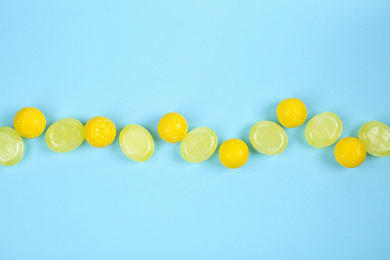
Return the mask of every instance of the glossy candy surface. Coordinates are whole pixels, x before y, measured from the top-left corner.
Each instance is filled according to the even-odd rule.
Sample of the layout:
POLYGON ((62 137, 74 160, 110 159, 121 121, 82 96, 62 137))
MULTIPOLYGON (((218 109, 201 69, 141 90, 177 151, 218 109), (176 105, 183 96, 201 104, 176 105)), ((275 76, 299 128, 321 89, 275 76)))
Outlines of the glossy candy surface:
POLYGON ((280 123, 282 125, 286 127, 291 128, 297 127, 301 125, 305 122, 307 115, 307 110, 305 105, 300 99, 294 98, 290 98, 282 101, 278 104, 277 109, 277 116, 280 123))
POLYGON ((342 139, 336 144, 334 152, 335 157, 338 163, 344 167, 349 168, 353 168, 357 167, 363 163, 366 157, 366 149, 363 143, 359 139, 352 137, 347 137, 342 139))
POLYGON ((243 166, 247 162, 249 155, 249 151, 248 147, 245 142, 239 139, 229 139, 222 143, 219 150, 219 158, 221 162, 225 167, 235 169, 233 168, 238 168, 243 166))
POLYGON ((60 153, 64 153, 72 151, 79 147, 83 143, 84 139, 84 127, 81 122, 75 119, 71 118, 66 118, 57 121, 50 126, 46 132, 46 142, 49 148, 54 151, 60 153))
POLYGON ((133 160, 138 162, 142 162, 148 160, 151 155, 153 154, 154 150, 154 141, 151 135, 148 130, 139 125, 133 124, 127 126, 120 132, 119 139, 120 146, 125 155, 129 158, 133 160))
POLYGON ((84 135, 87 142, 93 146, 98 148, 102 148, 107 146, 111 144, 114 140, 116 136, 116 127, 112 121, 105 117, 98 116, 93 118, 88 121, 84 128, 84 135))
POLYGON ((171 143, 176 143, 182 140, 185 136, 188 130, 188 126, 186 121, 184 117, 178 113, 172 112, 168 113, 161 118, 158 124, 158 132, 161 138, 165 141, 171 143))
POLYGON ((0 165, 5 166, 11 166, 16 164, 20 162, 24 155, 24 143, 23 139, 17 132, 17 131, 12 128, 8 127, 0 127, 0 165))
POLYGON ((32 107, 25 107, 17 112, 14 118, 14 127, 17 132, 23 137, 28 138, 36 138, 42 134, 46 126, 46 120, 43 114, 39 109, 32 107))
POLYGON ((287 146, 288 140, 287 136, 283 128, 274 122, 270 121, 260 121, 255 124, 251 129, 249 137, 252 145, 257 151, 263 154, 272 156, 277 155, 283 152, 287 146))
POLYGON ((343 128, 343 124, 339 117, 335 114, 331 112, 323 112, 311 118, 306 127, 305 132, 305 137, 308 143, 312 146, 316 148, 324 148, 329 146, 336 142, 339 138, 342 132, 343 128))
POLYGON ((358 134, 358 138, 363 142, 366 148, 368 153, 374 156, 381 157, 390 156, 390 127, 382 122, 376 121, 370 121, 363 125, 360 129, 358 134))
POLYGON ((218 144, 218 140, 216 135, 214 131, 207 127, 200 127, 194 129, 187 133, 181 143, 181 153, 183 158, 187 161, 193 163, 197 163, 202 162, 208 159, 213 155, 216 150, 218 144))

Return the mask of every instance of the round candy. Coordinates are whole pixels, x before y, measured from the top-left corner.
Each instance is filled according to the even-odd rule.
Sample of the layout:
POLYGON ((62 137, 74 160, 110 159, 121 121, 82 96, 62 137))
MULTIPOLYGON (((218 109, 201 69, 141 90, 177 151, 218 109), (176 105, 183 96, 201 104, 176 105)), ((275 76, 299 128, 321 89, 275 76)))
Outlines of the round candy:
POLYGON ((358 134, 358 138, 363 142, 366 148, 368 153, 374 156, 381 157, 390 156, 390 127, 382 122, 376 121, 370 121, 363 125, 360 129, 358 134))
POLYGON ((10 166, 14 165, 18 163, 22 160, 24 153, 24 143, 22 137, 18 133, 18 132, 13 129, 9 127, 0 127, 0 165, 6 166, 10 166))
POLYGON ((71 118, 66 118, 57 121, 50 126, 46 132, 46 142, 49 148, 55 152, 62 153, 70 152, 74 150, 80 146, 84 140, 84 127, 81 122, 75 119, 71 118))
POLYGON ((301 125, 305 122, 307 115, 307 110, 305 105, 300 99, 294 98, 290 98, 282 101, 278 104, 277 109, 277 116, 279 121, 282 125, 286 127, 291 128, 297 127, 301 125))
POLYGON ((149 132, 144 127, 134 124, 126 126, 120 133, 119 140, 120 146, 125 155, 129 158, 133 160, 138 162, 142 162, 148 160, 151 155, 153 154, 154 150, 154 143, 153 138, 149 132))
POLYGON ((168 113, 161 118, 158 124, 158 132, 161 138, 165 141, 171 143, 176 143, 182 140, 185 136, 188 130, 188 126, 186 121, 184 117, 181 115, 177 113, 171 112, 172 113, 168 113))
POLYGON ((343 130, 343 126, 342 122, 339 117, 335 114, 331 112, 323 112, 313 117, 308 123, 305 130, 305 137, 308 143, 312 146, 316 148, 324 148, 329 146, 336 142, 339 138, 343 130))
POLYGON ((335 157, 338 163, 344 167, 349 168, 354 168, 362 164, 366 157, 366 149, 363 143, 359 139, 352 137, 347 137, 342 139, 336 144, 334 152, 335 157))
POLYGON ((263 154, 272 156, 277 155, 283 152, 287 146, 288 140, 287 136, 283 128, 274 122, 268 121, 260 121, 254 125, 251 129, 249 137, 250 137, 250 141, 253 147, 259 152, 263 154))
POLYGON ((233 168, 238 168, 242 166, 247 162, 249 155, 249 151, 248 147, 245 142, 239 139, 229 139, 221 144, 219 151, 219 158, 221 162, 225 167, 235 169, 233 168))
POLYGON ((197 163, 202 162, 208 159, 213 155, 216 150, 218 144, 218 140, 216 135, 214 131, 207 127, 200 127, 194 129, 187 133, 181 143, 181 153, 183 158, 187 161, 191 163, 197 163))
POLYGON ((114 140, 116 136, 116 129, 114 124, 112 121, 105 117, 98 116, 93 118, 89 120, 85 126, 84 131, 84 135, 87 142, 93 146, 98 148, 102 148, 107 146, 111 144, 114 140))
POLYGON ((39 109, 32 107, 25 107, 17 112, 14 118, 14 127, 17 132, 22 136, 26 138, 35 138, 41 135, 46 127, 46 120, 43 114, 39 109))

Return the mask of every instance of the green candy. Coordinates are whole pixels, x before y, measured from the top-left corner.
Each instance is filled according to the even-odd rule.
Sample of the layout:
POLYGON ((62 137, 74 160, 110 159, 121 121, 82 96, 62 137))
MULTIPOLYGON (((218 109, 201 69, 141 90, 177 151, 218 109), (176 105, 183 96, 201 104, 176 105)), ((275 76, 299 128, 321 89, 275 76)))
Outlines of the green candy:
POLYGON ((308 143, 312 146, 316 148, 324 148, 329 146, 335 143, 339 138, 342 132, 343 128, 343 124, 339 117, 335 114, 331 112, 323 112, 313 117, 308 123, 305 130, 305 137, 308 143))
POLYGON ((390 156, 390 127, 382 122, 376 121, 369 121, 362 126, 359 131, 358 137, 364 144, 368 153, 374 156, 381 157, 390 156))
POLYGON ((154 150, 154 141, 151 135, 148 130, 139 125, 133 124, 127 126, 120 132, 119 139, 120 146, 125 155, 132 160, 139 162, 147 161, 152 154, 153 154, 154 150))
POLYGON ((75 119, 71 118, 66 118, 57 121, 51 125, 48 129, 46 133, 46 143, 49 148, 55 152, 64 153, 72 151, 79 147, 83 143, 84 139, 84 127, 81 122, 75 119))
POLYGON ((251 129, 249 136, 250 142, 255 149, 259 152, 266 155, 272 156, 277 155, 283 152, 287 146, 288 138, 285 132, 281 126, 274 122, 270 121, 260 121, 255 124, 251 129))
POLYGON ((183 140, 182 140, 180 148, 182 156, 185 160, 191 163, 197 163, 202 162, 210 158, 215 152, 218 144, 218 140, 216 135, 214 131, 207 127, 199 127, 194 129, 187 133, 183 140))
POLYGON ((0 127, 0 165, 5 166, 11 166, 19 163, 22 159, 24 155, 24 143, 22 138, 13 128, 7 127, 0 127))

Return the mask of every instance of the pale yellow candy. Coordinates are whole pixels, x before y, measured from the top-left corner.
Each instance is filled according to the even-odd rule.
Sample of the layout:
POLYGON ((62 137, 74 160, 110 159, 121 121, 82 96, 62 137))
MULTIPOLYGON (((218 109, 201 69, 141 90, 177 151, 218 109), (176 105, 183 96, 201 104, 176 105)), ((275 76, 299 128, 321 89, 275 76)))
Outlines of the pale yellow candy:
POLYGON ((75 119, 71 118, 66 118, 57 121, 51 125, 48 129, 46 133, 46 142, 49 148, 54 151, 60 153, 64 153, 72 151, 79 147, 83 143, 84 139, 84 127, 81 122, 75 119))
POLYGON ((339 138, 342 132, 343 128, 343 124, 339 117, 335 114, 331 112, 323 112, 311 118, 307 125, 305 129, 305 137, 308 143, 312 146, 318 148, 324 148, 329 146, 335 143, 339 138))
POLYGON ((16 164, 20 162, 24 155, 24 143, 22 138, 17 131, 12 128, 8 127, 0 127, 0 165, 7 166, 11 166, 16 164))
POLYGON ((259 152, 263 154, 272 156, 277 155, 283 152, 286 147, 288 142, 288 138, 285 132, 281 126, 274 122, 270 121, 260 121, 254 125, 251 129, 250 134, 250 141, 253 147, 259 152))
POLYGON ((215 152, 218 144, 218 140, 216 135, 214 131, 207 127, 200 127, 194 129, 187 133, 181 143, 181 153, 183 158, 187 161, 193 163, 197 163, 202 162, 210 158, 215 152))
POLYGON ((153 138, 149 132, 149 131, 139 125, 133 124, 127 126, 120 132, 119 139, 120 146, 125 155, 129 158, 133 160, 138 162, 142 162, 148 160, 151 155, 153 154, 154 150, 154 143, 153 138))
POLYGON ((363 142, 366 148, 368 153, 374 156, 381 157, 390 156, 390 127, 384 123, 377 121, 369 121, 363 125, 360 129, 358 134, 358 138, 363 142))

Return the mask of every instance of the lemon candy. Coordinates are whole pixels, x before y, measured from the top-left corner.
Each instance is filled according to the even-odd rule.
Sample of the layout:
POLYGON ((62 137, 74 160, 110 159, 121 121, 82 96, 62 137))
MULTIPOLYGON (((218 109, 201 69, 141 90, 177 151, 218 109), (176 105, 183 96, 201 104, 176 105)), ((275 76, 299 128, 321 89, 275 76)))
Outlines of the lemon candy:
POLYGON ((164 115, 160 120, 158 124, 158 132, 161 138, 165 141, 171 143, 176 143, 182 140, 185 136, 187 134, 188 128, 187 122, 183 116, 177 113, 173 112, 164 115))
POLYGON ((84 128, 84 134, 86 141, 94 147, 101 148, 105 147, 111 144, 114 140, 116 136, 116 128, 113 122, 109 118, 105 117, 98 116, 91 119, 87 122, 84 128))
POLYGON ((364 161, 366 157, 366 149, 363 143, 358 139, 354 137, 347 137, 342 139, 336 144, 334 152, 335 157, 338 163, 342 166, 348 168, 354 168, 360 166, 364 161))
POLYGON ((288 128, 292 128, 297 127, 301 125, 305 122, 307 115, 307 110, 305 105, 300 99, 296 98, 290 98, 282 101, 278 104, 277 109, 277 117, 281 125, 282 125, 288 128))
POLYGON ((241 167, 246 164, 247 161, 249 156, 249 151, 248 147, 245 142, 239 139, 233 138, 235 139, 231 139, 227 140, 221 144, 219 151, 219 157, 221 162, 225 167, 234 169, 237 168, 241 167))
POLYGON ((35 138, 41 135, 45 129, 46 125, 46 121, 45 117, 42 112, 38 109, 33 107, 25 107, 17 112, 14 118, 14 127, 17 132, 23 137, 28 138, 35 138))

